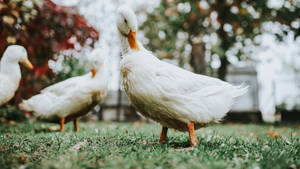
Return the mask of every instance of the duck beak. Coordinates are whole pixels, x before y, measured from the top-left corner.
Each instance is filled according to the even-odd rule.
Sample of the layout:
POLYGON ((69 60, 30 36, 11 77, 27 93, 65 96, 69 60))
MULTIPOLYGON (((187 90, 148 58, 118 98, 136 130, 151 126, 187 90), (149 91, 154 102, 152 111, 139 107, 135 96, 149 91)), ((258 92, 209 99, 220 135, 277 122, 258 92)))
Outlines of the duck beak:
POLYGON ((92 74, 92 78, 94 78, 97 72, 97 70, 95 69, 91 69, 92 74))
POLYGON ((130 29, 130 31, 127 38, 128 38, 128 41, 131 49, 135 50, 139 50, 139 49, 136 39, 136 32, 132 32, 130 29))
POLYGON ((26 60, 21 62, 21 64, 22 64, 27 68, 31 70, 35 69, 34 68, 34 67, 30 61, 28 60, 30 59, 26 59, 26 60))

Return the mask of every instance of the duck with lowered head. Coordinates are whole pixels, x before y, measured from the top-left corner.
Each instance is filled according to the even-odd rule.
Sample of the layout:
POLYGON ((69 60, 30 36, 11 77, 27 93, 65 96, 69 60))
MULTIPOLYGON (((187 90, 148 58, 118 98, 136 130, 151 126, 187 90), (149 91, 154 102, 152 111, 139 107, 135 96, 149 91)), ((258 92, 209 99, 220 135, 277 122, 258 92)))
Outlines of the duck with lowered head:
POLYGON ((62 133, 64 130, 64 124, 72 120, 74 124, 74 131, 77 132, 78 130, 78 118, 88 113, 93 108, 97 105, 104 101, 107 94, 108 80, 108 75, 107 60, 105 55, 101 55, 98 49, 97 49, 92 52, 89 61, 91 65, 91 72, 81 76, 73 77, 63 81, 50 86, 42 90, 40 94, 34 96, 27 100, 23 100, 23 102, 18 106, 23 110, 33 112, 37 117, 53 122, 60 123, 60 129, 62 133))
POLYGON ((231 108, 236 99, 247 92, 247 87, 239 86, 234 86, 228 83, 215 78, 210 77, 193 73, 165 62, 161 61, 139 43, 136 38, 137 26, 137 20, 133 11, 125 6, 121 6, 118 10, 117 26, 122 47, 122 59, 120 65, 122 84, 132 104, 142 115, 155 121, 162 125, 162 129, 160 137, 160 142, 165 142, 167 139, 167 131, 169 127, 181 131, 188 131, 190 139, 191 146, 197 145, 198 141, 196 137, 195 130, 208 124, 220 121, 231 108))

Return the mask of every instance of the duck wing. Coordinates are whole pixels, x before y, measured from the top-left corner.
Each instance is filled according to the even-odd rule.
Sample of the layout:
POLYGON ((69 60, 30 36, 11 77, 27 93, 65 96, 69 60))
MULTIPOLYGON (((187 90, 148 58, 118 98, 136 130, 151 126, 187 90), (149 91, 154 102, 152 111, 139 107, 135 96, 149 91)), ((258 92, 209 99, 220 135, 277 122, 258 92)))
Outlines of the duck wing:
POLYGON ((9 77, 7 75, 0 73, 0 106, 6 103, 7 102, 12 98, 13 98, 14 94, 16 90, 19 85, 20 84, 17 84, 11 81, 9 77))
POLYGON ((200 123, 217 122, 224 117, 234 103, 237 97, 242 95, 246 93, 248 87, 240 86, 234 86, 228 83, 215 78, 210 77, 193 73, 172 65, 165 62, 160 61, 156 68, 156 78, 155 83, 153 83, 160 92, 160 96, 164 96, 161 100, 162 104, 166 105, 170 111, 172 111, 177 119, 194 121, 200 123))
POLYGON ((41 90, 41 93, 50 93, 60 96, 58 95, 62 95, 75 88, 76 88, 83 83, 87 82, 91 75, 90 74, 86 74, 86 75, 79 76, 70 78, 63 81, 50 86, 45 88, 46 89, 41 90))
POLYGON ((193 73, 178 67, 162 61, 158 61, 160 62, 156 68, 157 72, 156 73, 157 81, 162 90, 172 93, 184 94, 193 93, 205 88, 215 86, 226 86, 230 85, 229 83, 219 80, 219 79, 193 73))

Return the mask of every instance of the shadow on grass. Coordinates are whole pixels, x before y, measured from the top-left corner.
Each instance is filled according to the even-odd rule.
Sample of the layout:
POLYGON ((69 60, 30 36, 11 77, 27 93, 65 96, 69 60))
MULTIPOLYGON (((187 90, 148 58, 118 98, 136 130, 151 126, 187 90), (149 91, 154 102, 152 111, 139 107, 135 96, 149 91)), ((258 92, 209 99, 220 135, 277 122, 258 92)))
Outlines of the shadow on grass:
POLYGON ((48 128, 36 128, 33 130, 35 134, 36 132, 37 134, 40 133, 60 133, 60 130, 52 130, 48 128))
MULTIPOLYGON (((150 147, 159 147, 157 148, 164 147, 178 149, 178 148, 180 149, 189 148, 190 146, 189 140, 183 139, 179 140, 175 138, 170 137, 170 139, 165 143, 160 143, 158 139, 153 138, 145 136, 146 137, 141 137, 137 139, 129 138, 125 136, 124 137, 118 138, 118 141, 116 142, 116 146, 121 147, 126 147, 129 145, 143 146, 150 147)), ((116 138, 110 137, 112 138, 106 138, 108 142, 113 142, 117 139, 116 138)))
POLYGON ((190 143, 187 141, 182 142, 176 141, 171 141, 170 143, 170 140, 167 144, 169 147, 174 148, 189 148, 190 147, 190 143))
POLYGON ((2 134, 7 133, 21 134, 30 133, 53 133, 60 132, 60 130, 59 126, 50 126, 46 125, 42 126, 33 124, 27 125, 30 123, 18 123, 14 125, 8 124, 0 124, 0 130, 2 134))

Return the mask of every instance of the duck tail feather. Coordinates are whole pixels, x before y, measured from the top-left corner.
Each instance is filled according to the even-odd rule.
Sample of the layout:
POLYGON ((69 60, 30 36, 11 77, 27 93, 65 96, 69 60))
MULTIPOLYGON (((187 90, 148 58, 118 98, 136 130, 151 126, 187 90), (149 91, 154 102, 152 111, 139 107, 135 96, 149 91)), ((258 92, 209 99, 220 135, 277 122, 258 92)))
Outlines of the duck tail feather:
POLYGON ((28 111, 28 112, 32 111, 32 107, 30 105, 27 100, 23 100, 19 105, 19 107, 21 110, 28 111))
POLYGON ((236 90, 235 94, 234 95, 235 98, 243 95, 246 94, 249 88, 250 87, 243 82, 241 85, 237 86, 235 86, 236 90))

